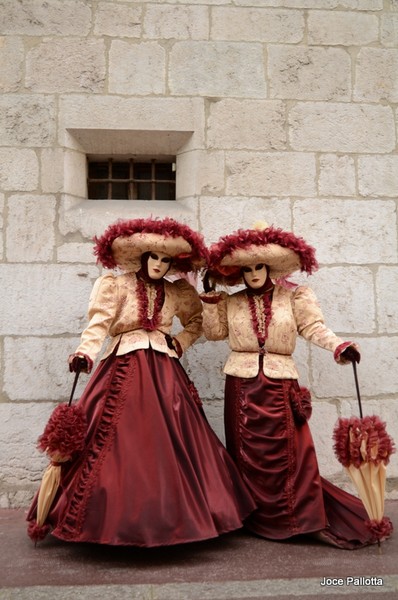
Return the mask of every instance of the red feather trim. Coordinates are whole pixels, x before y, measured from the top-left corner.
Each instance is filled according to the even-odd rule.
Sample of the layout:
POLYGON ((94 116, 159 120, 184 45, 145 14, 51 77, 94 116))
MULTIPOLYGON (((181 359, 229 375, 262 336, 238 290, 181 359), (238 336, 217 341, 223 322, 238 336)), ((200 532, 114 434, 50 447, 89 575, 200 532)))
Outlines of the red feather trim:
POLYGON ((68 406, 67 404, 60 404, 54 410, 47 424, 43 433, 39 438, 38 443, 38 448, 42 451, 46 451, 50 456, 55 453, 59 453, 64 457, 72 456, 75 452, 79 452, 84 448, 84 444, 87 428, 87 423, 85 415, 82 409, 79 405, 68 406))
POLYGON ((209 261, 210 269, 214 269, 221 272, 219 265, 224 257, 232 254, 238 248, 246 248, 252 245, 263 246, 269 244, 276 244, 293 251, 299 256, 301 265, 301 270, 310 274, 317 269, 318 265, 315 255, 315 249, 307 244, 303 238, 295 236, 292 232, 286 232, 279 228, 270 227, 264 230, 239 230, 233 234, 222 237, 219 242, 213 245, 210 249, 210 257, 209 261))
POLYGON ((382 521, 370 520, 365 521, 365 524, 371 533, 372 537, 374 541, 382 541, 390 537, 393 531, 393 525, 391 521, 388 517, 383 517, 382 521))
POLYGON ((164 302, 164 286, 162 280, 159 284, 155 285, 155 299, 152 317, 149 317, 149 305, 147 289, 144 280, 137 276, 137 295, 139 308, 138 309, 141 327, 146 331, 153 331, 157 329, 160 322, 160 315, 164 302))
POLYGON ((261 311, 264 318, 264 320, 261 327, 256 308, 256 303, 253 296, 247 293, 247 298, 251 317, 252 327, 259 343, 260 348, 264 348, 268 335, 268 328, 272 318, 272 300, 269 294, 264 294, 261 299, 262 303, 261 311))
POLYGON ((293 386, 290 390, 290 400, 293 413, 297 423, 303 423, 309 420, 312 414, 311 392, 307 388, 298 386, 297 383, 297 387, 293 386))
POLYGON ((340 418, 335 426, 333 434, 335 455, 341 464, 346 467, 353 465, 358 468, 364 462, 370 462, 376 465, 381 462, 388 464, 389 458, 395 451, 395 445, 393 440, 386 430, 386 424, 380 420, 379 416, 366 416, 361 419, 357 417, 345 418, 340 418), (363 442, 366 453, 366 461, 361 454, 361 446, 363 442))
POLYGON ((52 528, 48 525, 39 526, 35 521, 31 521, 28 526, 28 530, 27 531, 30 538, 36 543, 43 540, 47 536, 51 529, 52 528))
POLYGON ((205 293, 201 294, 199 294, 200 299, 206 304, 217 304, 221 301, 222 297, 221 294, 213 295, 208 295, 205 293))
POLYGON ((97 261, 107 268, 115 268, 117 265, 114 260, 112 250, 112 243, 118 237, 127 237, 136 233, 154 233, 162 235, 166 237, 183 237, 190 245, 193 252, 189 255, 182 255, 174 257, 173 261, 178 271, 185 272, 192 270, 192 262, 204 260, 208 260, 208 253, 202 236, 187 226, 167 217, 167 218, 160 220, 150 218, 146 219, 134 219, 125 221, 121 221, 109 226, 101 237, 94 237, 95 246, 94 253, 97 257, 97 261))

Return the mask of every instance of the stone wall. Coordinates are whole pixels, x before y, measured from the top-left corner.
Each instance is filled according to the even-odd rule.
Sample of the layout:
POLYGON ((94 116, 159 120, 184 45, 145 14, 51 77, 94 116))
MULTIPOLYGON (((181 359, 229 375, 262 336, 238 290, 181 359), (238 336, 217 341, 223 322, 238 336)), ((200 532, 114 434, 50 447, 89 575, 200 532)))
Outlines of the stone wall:
MULTIPOLYGON (((0 503, 1 507, 28 505, 47 462, 35 449, 35 442, 56 402, 67 399, 72 380, 65 362, 86 322, 87 299, 99 271, 92 254, 91 238, 117 218, 169 214, 200 230, 210 244, 222 235, 260 219, 296 232, 317 248, 321 269, 310 280, 323 306, 328 324, 345 339, 357 339, 363 355, 359 370, 365 413, 375 412, 387 420, 390 433, 398 440, 398 325, 397 204, 398 0, 174 0, 151 2, 131 0, 0 0, 0 215, 2 227, 0 242, 1 321, 0 368, 2 383, 0 407, 0 503), (86 155, 90 153, 169 153, 177 155, 177 201, 154 203, 86 200, 86 155)), ((331 432, 337 417, 358 412, 351 369, 336 366, 330 354, 300 341, 296 354, 303 384, 311 386, 314 403, 312 426, 322 474, 346 488, 350 486, 332 452, 331 432)), ((199 341, 182 360, 198 387, 213 426, 222 439, 222 366, 228 351, 226 344, 199 341)), ((389 463, 388 498, 398 498, 398 456, 389 463)))

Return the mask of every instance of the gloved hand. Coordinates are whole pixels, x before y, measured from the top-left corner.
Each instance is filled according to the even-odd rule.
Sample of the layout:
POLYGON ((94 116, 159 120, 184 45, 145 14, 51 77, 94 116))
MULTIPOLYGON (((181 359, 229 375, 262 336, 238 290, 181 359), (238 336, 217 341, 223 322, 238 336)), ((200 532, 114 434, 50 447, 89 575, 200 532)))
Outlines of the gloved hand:
POLYGON ((349 346, 341 353, 340 357, 346 361, 359 363, 361 358, 360 352, 353 346, 349 346))
POLYGON ((74 372, 81 371, 86 373, 90 373, 92 368, 92 361, 87 355, 79 354, 74 353, 69 356, 68 360, 69 368, 70 372, 74 372))
POLYGON ((174 350, 177 354, 179 359, 182 356, 183 352, 182 348, 179 342, 176 338, 171 336, 168 334, 166 334, 165 337, 167 345, 171 350, 174 350))

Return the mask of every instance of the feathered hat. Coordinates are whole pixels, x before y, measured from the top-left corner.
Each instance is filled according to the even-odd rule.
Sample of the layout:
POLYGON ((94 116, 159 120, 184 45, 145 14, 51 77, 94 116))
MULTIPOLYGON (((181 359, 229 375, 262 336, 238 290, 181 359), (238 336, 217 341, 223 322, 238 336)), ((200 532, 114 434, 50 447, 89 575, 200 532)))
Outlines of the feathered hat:
POLYGON ((215 282, 227 285, 235 285, 243 281, 241 270, 243 266, 248 266, 262 263, 268 266, 270 279, 277 279, 289 275, 298 270, 304 271, 310 274, 317 269, 318 265, 315 256, 315 249, 307 244, 304 239, 296 236, 291 232, 269 226, 264 222, 256 222, 252 229, 241 229, 229 235, 221 237, 219 241, 211 246, 209 250, 209 267, 208 272, 211 279, 215 282))
POLYGON ((167 217, 161 220, 150 218, 119 221, 109 226, 101 237, 95 237, 94 253, 97 257, 97 262, 101 263, 104 267, 111 268, 119 267, 123 270, 137 272, 141 267, 141 258, 144 253, 152 251, 165 253, 173 258, 172 265, 168 273, 186 273, 199 270, 206 264, 208 254, 202 236, 186 225, 178 222, 171 218, 167 217))

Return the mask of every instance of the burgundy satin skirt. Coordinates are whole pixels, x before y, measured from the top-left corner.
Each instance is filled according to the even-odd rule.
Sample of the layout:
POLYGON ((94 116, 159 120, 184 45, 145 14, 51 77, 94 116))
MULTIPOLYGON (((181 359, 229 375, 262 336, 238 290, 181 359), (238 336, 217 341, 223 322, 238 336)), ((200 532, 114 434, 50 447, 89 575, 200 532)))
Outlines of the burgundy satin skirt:
MULTIPOLYGON (((137 351, 121 356, 113 355, 101 362, 79 401, 86 412, 89 426, 85 450, 79 458, 63 467, 61 486, 48 519, 53 528, 52 535, 67 541, 151 547, 204 540, 242 527, 242 521, 256 507, 233 461, 207 422, 194 387, 178 360, 150 349, 137 351)), ((34 500, 27 520, 35 517, 36 505, 34 500)))
POLYGON ((225 424, 227 449, 233 458, 258 507, 244 523, 248 529, 265 538, 280 540, 301 534, 321 533, 321 539, 342 548, 352 549, 371 543, 371 535, 365 524, 368 517, 361 501, 320 477, 314 445, 308 423, 295 423, 290 400, 290 391, 295 381, 271 379, 260 372, 257 377, 244 379, 227 375, 225 390, 225 424))

